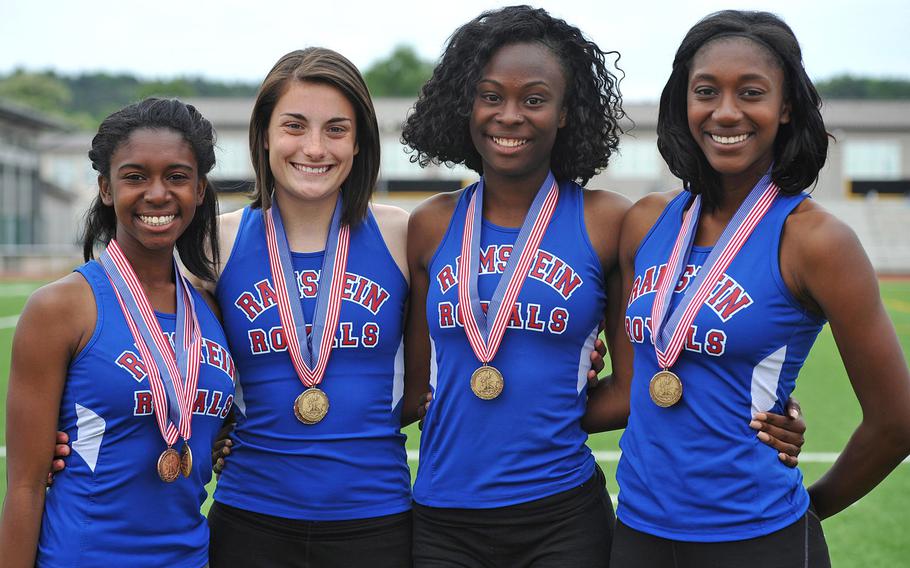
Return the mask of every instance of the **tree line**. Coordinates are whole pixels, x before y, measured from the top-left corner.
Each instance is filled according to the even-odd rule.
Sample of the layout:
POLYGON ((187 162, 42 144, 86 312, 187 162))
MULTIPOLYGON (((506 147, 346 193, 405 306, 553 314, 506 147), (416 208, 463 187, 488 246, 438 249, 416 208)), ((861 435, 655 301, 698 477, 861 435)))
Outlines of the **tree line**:
MULTIPOLYGON (((129 103, 150 96, 189 98, 194 97, 253 97, 257 91, 258 83, 227 82, 194 77, 183 77, 171 79, 142 79, 130 74, 114 74, 102 72, 89 72, 72 75, 61 74, 54 71, 28 71, 19 69, 5 75, 0 74, 0 97, 61 119, 75 127, 94 130, 105 116, 129 103)), ((395 48, 391 54, 375 62, 363 73, 373 97, 416 97, 421 86, 431 76, 434 63, 420 58, 412 46, 402 45, 395 48)), ((910 79, 875 78, 843 75, 817 82, 816 87, 824 99, 910 99, 910 79)))

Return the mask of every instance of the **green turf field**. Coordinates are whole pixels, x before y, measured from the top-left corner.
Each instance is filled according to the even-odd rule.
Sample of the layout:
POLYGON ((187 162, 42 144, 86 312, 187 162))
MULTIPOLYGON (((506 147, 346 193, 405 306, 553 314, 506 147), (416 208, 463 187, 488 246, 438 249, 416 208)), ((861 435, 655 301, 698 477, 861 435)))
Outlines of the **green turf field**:
MULTIPOLYGON (((823 522, 834 567, 890 568, 910 565, 910 539, 904 532, 910 522, 910 464, 904 464, 867 497, 839 515, 823 522)), ((803 371, 795 395, 800 399, 809 427, 804 453, 839 452, 860 419, 860 412, 841 364, 830 331, 826 328, 821 334, 803 371)), ((5 414, 6 390, 13 319, 19 313, 28 293, 36 287, 36 283, 1 283, 0 288, 0 414, 5 414)), ((893 320, 905 352, 910 352, 910 282, 882 281, 881 288, 885 304, 893 320)), ((619 432, 592 436, 589 444, 594 451, 617 451, 619 432)), ((806 460, 800 465, 809 484, 829 467, 829 463, 806 460)), ((618 490, 614 478, 616 462, 602 462, 611 494, 615 496, 618 490)), ((5 443, 3 455, 0 459, 0 496, 6 492, 5 443)), ((408 448, 417 449, 417 429, 410 426, 408 448)), ((5 420, 0 420, 0 433, 5 441, 5 420)), ((412 462, 412 470, 416 471, 416 462, 412 462)))

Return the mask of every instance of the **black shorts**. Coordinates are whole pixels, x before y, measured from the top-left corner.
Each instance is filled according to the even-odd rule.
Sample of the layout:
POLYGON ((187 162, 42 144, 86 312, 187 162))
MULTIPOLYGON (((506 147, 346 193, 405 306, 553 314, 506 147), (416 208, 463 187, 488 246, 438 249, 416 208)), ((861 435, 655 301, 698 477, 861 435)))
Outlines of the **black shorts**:
POLYGON ((414 505, 414 568, 523 568, 608 567, 614 519, 613 508, 606 490, 603 472, 598 468, 593 476, 578 487, 546 498, 511 506, 489 509, 471 509, 439 508, 414 505))
POLYGON ((411 546, 412 524, 410 511, 391 515, 364 519, 339 521, 302 521, 255 513, 215 502, 207 516, 210 531, 209 562, 210 568, 265 568, 282 567, 307 568, 409 568, 411 564, 411 546))
POLYGON ((768 535, 745 540, 725 542, 682 542, 658 537, 632 529, 617 521, 611 560, 611 568, 831 568, 827 546, 819 519, 812 510, 791 525, 768 535))

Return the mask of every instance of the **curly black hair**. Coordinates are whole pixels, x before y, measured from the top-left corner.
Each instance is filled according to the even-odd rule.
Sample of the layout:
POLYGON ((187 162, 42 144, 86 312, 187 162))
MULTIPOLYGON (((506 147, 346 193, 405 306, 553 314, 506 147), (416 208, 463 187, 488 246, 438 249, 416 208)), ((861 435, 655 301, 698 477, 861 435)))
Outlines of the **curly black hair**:
MULTIPOLYGON (((182 262, 190 272, 204 279, 215 280, 215 265, 220 261, 217 234, 217 203, 214 186, 206 179, 215 164, 215 132, 211 123, 193 106, 174 99, 148 98, 140 102, 129 105, 105 118, 93 139, 88 156, 99 176, 110 180, 111 159, 115 151, 128 140, 133 131, 141 129, 169 129, 181 134, 191 148, 196 159, 201 183, 206 183, 203 202, 197 209, 190 224, 177 240, 176 246, 182 262)), ((117 223, 114 207, 106 205, 97 194, 86 214, 82 236, 84 260, 89 261, 94 255, 94 248, 97 243, 106 244, 115 236, 117 223)))
POLYGON ((576 180, 582 185, 607 165, 610 157, 617 149, 622 130, 618 123, 624 116, 618 78, 607 68, 606 55, 614 55, 619 60, 619 52, 604 52, 577 28, 549 15, 545 10, 521 5, 485 12, 457 29, 449 39, 445 50, 429 81, 423 86, 420 96, 407 120, 402 133, 402 143, 416 151, 409 159, 423 166, 430 164, 463 164, 482 175, 482 161, 470 138, 469 122, 477 86, 483 69, 497 50, 505 45, 520 43, 537 43, 549 49, 559 60, 565 76, 567 86, 564 104, 567 111, 565 126, 559 130, 551 153, 550 166, 557 180, 576 180))
POLYGON ((674 59, 672 72, 661 94, 657 129, 659 150, 672 173, 681 179, 693 194, 702 194, 705 205, 710 208, 717 204, 722 193, 720 176, 710 165, 689 131, 687 112, 687 93, 691 63, 695 55, 709 43, 722 39, 745 38, 760 46, 783 71, 785 100, 789 103, 790 122, 780 125, 774 144, 774 165, 770 175, 784 194, 796 194, 815 184, 827 158, 828 136, 820 111, 821 99, 803 66, 800 46, 791 28, 776 15, 765 12, 726 10, 710 14, 692 27, 683 39, 674 59))

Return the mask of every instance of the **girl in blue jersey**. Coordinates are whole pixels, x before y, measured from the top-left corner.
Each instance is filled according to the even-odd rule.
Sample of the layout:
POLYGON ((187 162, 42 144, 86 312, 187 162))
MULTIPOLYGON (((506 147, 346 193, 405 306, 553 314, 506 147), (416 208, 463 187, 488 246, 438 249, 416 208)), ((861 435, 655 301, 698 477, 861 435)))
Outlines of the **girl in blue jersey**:
POLYGON ((211 473, 208 467, 192 466, 191 455, 207 457, 217 432, 233 403, 233 366, 220 325, 201 296, 185 284, 175 265, 175 247, 188 270, 201 278, 211 278, 218 256, 215 226, 215 193, 205 177, 214 165, 214 130, 195 108, 175 100, 148 99, 112 114, 101 125, 88 154, 98 175, 99 193, 87 216, 84 241, 85 264, 71 274, 34 292, 23 311, 14 336, 8 398, 7 467, 9 484, 0 525, 0 552, 5 567, 110 565, 199 567, 207 564, 208 530, 200 510, 211 473), (134 337, 120 302, 125 292, 115 286, 109 263, 115 251, 135 275, 135 291, 147 298, 149 323, 166 349, 170 347, 164 334, 174 335, 180 372, 169 379, 186 387, 164 404, 155 404, 155 377, 165 374, 164 365, 152 366, 139 353, 146 344, 134 337), (74 441, 68 466, 45 493, 48 460, 54 452, 54 432, 59 427, 74 441), (179 413, 180 441, 171 440, 155 421, 179 413), (184 345, 181 324, 192 320, 192 341, 184 345), (97 244, 108 246, 100 261, 90 260, 97 244))
POLYGON ((328 49, 310 48, 283 56, 267 75, 257 95, 250 126, 251 157, 257 177, 252 205, 220 217, 219 240, 227 260, 216 268, 216 278, 206 284, 217 298, 239 373, 235 427, 210 514, 212 566, 253 566, 398 567, 411 564, 410 474, 399 421, 403 377, 402 331, 408 284, 405 254, 407 215, 402 209, 370 203, 379 170, 379 133, 372 102, 359 71, 344 57, 328 49), (311 345, 319 345, 317 327, 324 325, 330 346, 327 363, 316 384, 305 384, 291 350, 307 351, 306 333, 313 329, 311 345), (288 321, 281 311, 276 269, 286 269, 290 286, 287 308, 296 301, 302 320, 288 321), (349 230, 345 269, 337 275, 327 257, 343 255, 340 233, 349 230), (341 302, 336 322, 325 322, 322 300, 341 302), (267 236, 287 242, 282 262, 276 264, 267 236), (298 403, 304 391, 325 401, 322 407, 298 403), (267 234, 267 218, 274 220, 277 211, 284 227, 267 234), (293 343, 291 325, 304 346, 293 343))
MULTIPOLYGON (((830 566, 820 520, 841 511, 877 485, 910 452, 910 376, 893 328, 882 305, 874 271, 852 230, 806 196, 804 190, 814 183, 826 159, 827 135, 819 110, 820 98, 803 68, 798 42, 787 24, 769 13, 727 11, 713 14, 695 25, 682 41, 660 103, 658 145, 672 172, 684 181, 685 191, 647 196, 630 210, 622 227, 620 256, 627 306, 626 330, 634 346, 634 379, 631 386, 631 417, 620 444, 623 452, 617 473, 620 491, 612 559, 613 568, 669 566, 830 566), (862 421, 830 471, 806 490, 799 470, 783 468, 772 451, 756 442, 746 425, 750 417, 780 410, 823 323, 829 322, 850 380, 864 413, 862 421)), ((592 399, 592 413, 602 411, 592 399)))
POLYGON ((369 92, 357 68, 339 53, 321 48, 310 48, 285 54, 268 73, 257 95, 250 126, 250 152, 257 178, 251 206, 219 216, 218 241, 228 260, 215 266, 214 277, 196 282, 216 296, 239 373, 235 428, 229 440, 218 442, 216 471, 223 470, 209 515, 211 566, 403 567, 411 564, 410 478, 400 421, 403 386, 403 322, 408 286, 405 246, 408 215, 400 208, 369 203, 377 180, 380 156, 378 125, 369 92), (273 239, 286 238, 291 301, 300 303, 302 328, 297 337, 322 324, 319 293, 331 293, 332 269, 323 262, 327 255, 339 256, 330 236, 340 225, 349 227, 349 254, 337 297, 341 304, 337 322, 329 325, 331 349, 324 372, 317 385, 304 385, 289 350, 306 350, 290 342, 287 322, 281 314, 267 234, 266 211, 278 211, 284 227, 271 233, 273 239), (328 402, 316 416, 304 416, 309 407, 295 402, 311 386, 321 391, 328 402))
POLYGON ((512 7, 483 14, 456 31, 404 128, 403 141, 417 151, 416 161, 464 164, 482 175, 481 181, 458 192, 432 197, 412 213, 409 227, 408 259, 412 280, 408 328, 407 409, 414 408, 428 384, 433 394, 423 425, 420 465, 414 490, 414 553, 416 566, 606 566, 613 525, 612 507, 582 428, 590 353, 603 318, 613 357, 614 375, 597 389, 609 408, 601 408, 606 427, 619 428, 626 422, 631 361, 622 325, 617 257, 620 223, 630 203, 611 192, 583 190, 581 186, 606 164, 617 147, 622 110, 615 77, 609 70, 605 53, 569 24, 529 7, 512 7), (494 331, 475 333, 468 318, 483 320, 486 310, 488 330, 505 321, 505 331, 495 349, 494 331), (527 255, 523 281, 511 279, 522 270, 510 266, 511 259, 527 255), (505 300, 510 292, 503 280, 521 288, 513 302, 505 300), (506 305, 505 319, 496 318, 497 305, 506 305))

